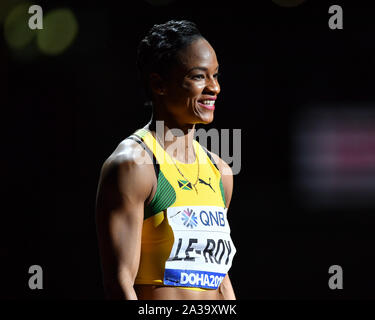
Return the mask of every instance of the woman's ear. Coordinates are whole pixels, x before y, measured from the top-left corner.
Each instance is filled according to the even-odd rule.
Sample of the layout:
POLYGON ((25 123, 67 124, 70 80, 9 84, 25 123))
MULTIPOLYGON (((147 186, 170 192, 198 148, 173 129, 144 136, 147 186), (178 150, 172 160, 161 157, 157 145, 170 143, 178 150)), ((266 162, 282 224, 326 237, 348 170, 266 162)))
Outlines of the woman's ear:
POLYGON ((163 80, 159 74, 155 73, 151 73, 149 76, 150 86, 152 92, 157 95, 164 95, 165 91, 163 84, 163 80))

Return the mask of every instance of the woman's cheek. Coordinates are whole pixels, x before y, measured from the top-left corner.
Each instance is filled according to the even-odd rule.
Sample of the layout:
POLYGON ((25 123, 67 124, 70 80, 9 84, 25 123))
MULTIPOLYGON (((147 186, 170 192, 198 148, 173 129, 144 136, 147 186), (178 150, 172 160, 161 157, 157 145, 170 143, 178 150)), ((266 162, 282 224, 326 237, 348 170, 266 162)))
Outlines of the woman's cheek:
POLYGON ((200 93, 205 88, 206 84, 205 80, 196 81, 196 79, 194 82, 190 81, 186 81, 183 85, 183 88, 188 91, 196 93, 200 93))
POLYGON ((196 92, 197 90, 200 94, 202 92, 205 87, 206 86, 205 81, 200 81, 202 82, 198 82, 196 86, 196 92))

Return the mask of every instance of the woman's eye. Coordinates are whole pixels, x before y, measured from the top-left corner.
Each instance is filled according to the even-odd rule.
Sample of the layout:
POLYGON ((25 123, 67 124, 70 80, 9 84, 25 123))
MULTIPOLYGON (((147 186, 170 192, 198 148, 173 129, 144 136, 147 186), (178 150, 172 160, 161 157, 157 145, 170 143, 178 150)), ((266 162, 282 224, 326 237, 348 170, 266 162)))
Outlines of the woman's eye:
MULTIPOLYGON (((196 80, 201 80, 205 79, 205 75, 203 74, 199 74, 197 75, 193 75, 192 78, 196 80)), ((216 73, 212 76, 217 79, 219 77, 220 73, 216 73)))
POLYGON ((194 74, 193 79, 201 80, 205 78, 206 77, 202 74, 198 74, 200 75, 195 75, 194 74))

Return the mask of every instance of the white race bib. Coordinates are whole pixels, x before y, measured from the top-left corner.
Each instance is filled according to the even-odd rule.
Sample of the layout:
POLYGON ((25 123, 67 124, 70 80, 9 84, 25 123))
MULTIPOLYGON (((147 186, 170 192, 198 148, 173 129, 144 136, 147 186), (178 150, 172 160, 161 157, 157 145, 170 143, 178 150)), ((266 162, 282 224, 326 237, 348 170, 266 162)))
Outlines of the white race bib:
POLYGON ((236 249, 230 237, 230 229, 227 218, 227 208, 212 206, 184 206, 182 207, 172 207, 167 209, 167 217, 174 234, 174 243, 170 255, 165 264, 164 284, 178 286, 217 289, 223 279, 231 266, 236 249))

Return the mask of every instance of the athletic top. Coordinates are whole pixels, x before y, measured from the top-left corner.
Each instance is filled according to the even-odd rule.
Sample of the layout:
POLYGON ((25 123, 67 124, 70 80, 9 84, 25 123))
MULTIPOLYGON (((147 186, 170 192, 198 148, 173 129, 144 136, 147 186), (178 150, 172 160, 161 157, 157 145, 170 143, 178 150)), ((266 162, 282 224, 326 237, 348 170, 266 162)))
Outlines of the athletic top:
POLYGON ((145 207, 142 233, 140 262, 135 284, 146 284, 166 286, 175 286, 198 290, 217 289, 231 266, 236 249, 230 236, 230 228, 228 224, 224 192, 221 175, 210 154, 195 139, 193 142, 196 158, 194 163, 187 164, 171 158, 148 130, 140 129, 133 134, 130 138, 138 142, 150 155, 153 160, 157 181, 157 190, 149 205, 145 207), (193 185, 197 179, 199 159, 199 179, 195 189, 193 185))

